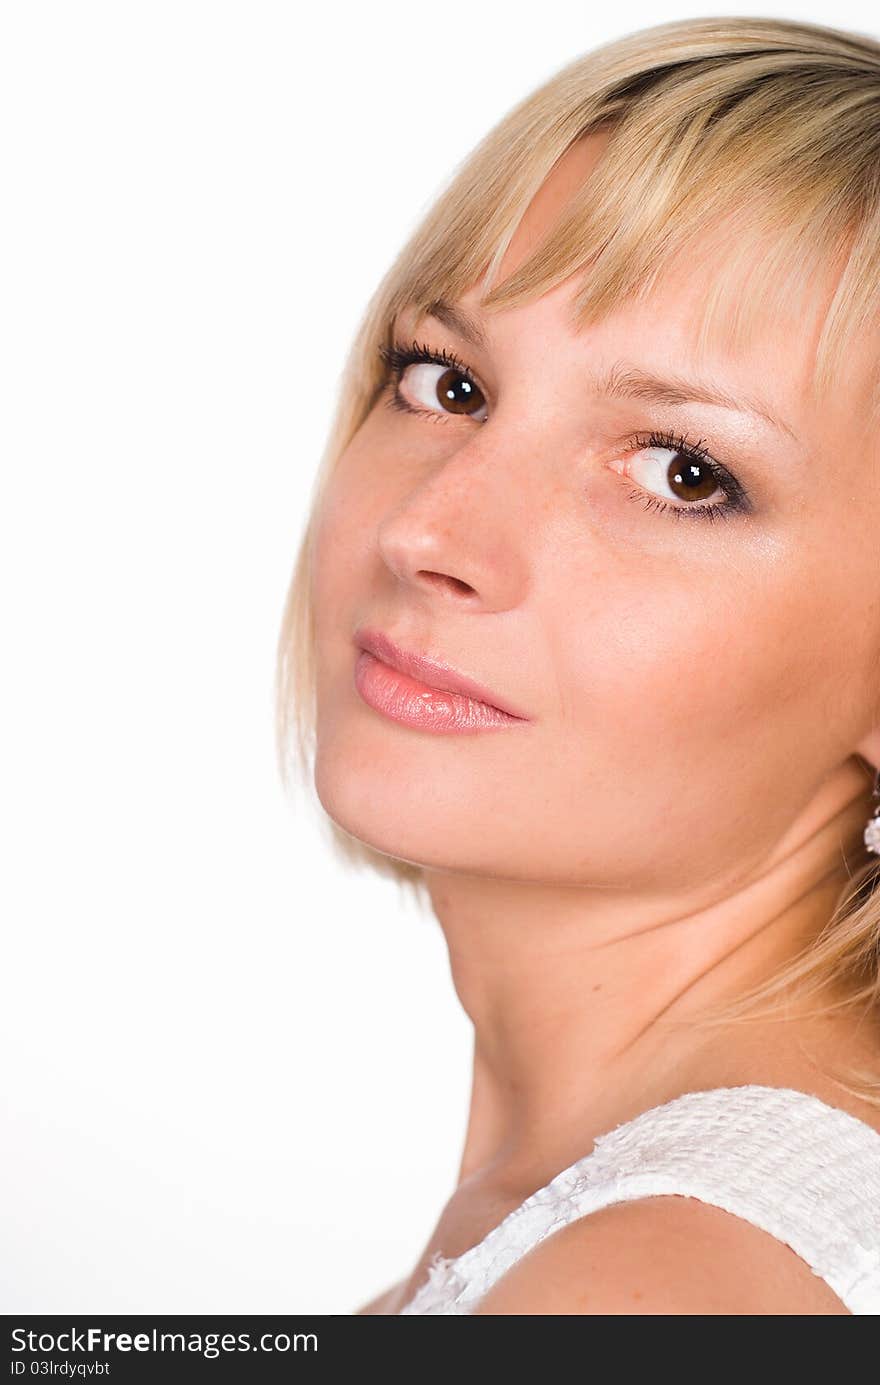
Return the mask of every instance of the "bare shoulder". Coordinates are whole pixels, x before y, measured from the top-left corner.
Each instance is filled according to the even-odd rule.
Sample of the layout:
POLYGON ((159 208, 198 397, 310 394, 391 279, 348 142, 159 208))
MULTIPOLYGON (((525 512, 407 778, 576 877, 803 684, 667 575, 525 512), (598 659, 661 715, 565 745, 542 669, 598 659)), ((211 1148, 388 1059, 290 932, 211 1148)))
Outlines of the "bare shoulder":
POLYGON ((515 1263, 488 1292, 475 1309, 475 1315, 780 1315, 849 1314, 833 1290, 787 1245, 743 1219, 714 1206, 684 1195, 670 1194, 616 1204, 574 1221, 546 1238, 515 1263))

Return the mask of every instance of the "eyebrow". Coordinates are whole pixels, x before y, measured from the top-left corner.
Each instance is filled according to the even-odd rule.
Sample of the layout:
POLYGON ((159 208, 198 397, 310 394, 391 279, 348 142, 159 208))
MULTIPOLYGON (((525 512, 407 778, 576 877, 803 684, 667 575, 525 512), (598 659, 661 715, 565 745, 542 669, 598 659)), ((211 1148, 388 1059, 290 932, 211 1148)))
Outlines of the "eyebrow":
POLYGON ((590 384, 593 390, 611 397, 643 399, 655 403, 673 406, 696 402, 713 405, 737 412, 756 414, 777 429, 789 435, 797 443, 801 442, 789 425, 762 400, 745 396, 735 397, 722 387, 706 382, 689 380, 673 375, 659 376, 623 360, 616 362, 605 371, 591 377, 590 384))
POLYGON ((444 299, 440 298, 435 300, 425 309, 424 316, 434 317, 473 346, 484 350, 488 345, 488 339, 484 330, 477 320, 461 308, 444 299))
MULTIPOLYGON (((670 373, 662 377, 623 360, 618 360, 606 370, 589 376, 589 387, 593 392, 617 398, 641 399, 653 403, 671 406, 700 403, 718 406, 732 411, 753 413, 800 444, 800 440, 792 428, 761 399, 743 396, 735 397, 722 387, 710 383, 690 380, 670 373)), ((460 307, 439 297, 427 307, 422 315, 435 318, 474 347, 485 349, 488 345, 487 334, 477 320, 460 307)))

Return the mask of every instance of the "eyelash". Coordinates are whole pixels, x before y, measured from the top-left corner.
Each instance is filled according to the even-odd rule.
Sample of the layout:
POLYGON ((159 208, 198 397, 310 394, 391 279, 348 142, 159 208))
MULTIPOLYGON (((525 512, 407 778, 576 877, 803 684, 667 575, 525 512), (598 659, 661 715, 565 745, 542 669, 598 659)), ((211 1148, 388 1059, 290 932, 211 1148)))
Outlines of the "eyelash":
MULTIPOLYGON (((626 447, 635 449, 656 447, 675 451, 685 462, 705 466, 727 498, 724 502, 705 505, 674 505, 641 489, 629 490, 629 498, 642 505, 645 510, 667 514, 676 519, 687 516, 713 521, 746 512, 751 508, 747 492, 737 478, 705 451, 701 441, 695 443, 679 433, 660 430, 635 435, 625 442, 626 447)), ((440 421, 452 416, 410 405, 399 393, 400 381, 405 370, 410 364, 427 363, 439 364, 454 370, 480 389, 479 384, 462 360, 452 350, 431 348, 414 340, 408 344, 379 345, 379 354, 388 369, 394 388, 384 401, 388 406, 400 411, 440 421)))

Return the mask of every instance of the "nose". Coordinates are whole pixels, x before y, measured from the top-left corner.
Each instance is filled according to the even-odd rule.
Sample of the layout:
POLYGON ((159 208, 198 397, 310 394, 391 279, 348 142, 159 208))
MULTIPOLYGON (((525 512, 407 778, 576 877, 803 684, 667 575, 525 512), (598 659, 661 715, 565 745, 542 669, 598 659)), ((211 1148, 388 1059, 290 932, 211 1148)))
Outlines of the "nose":
POLYGON ((491 442, 486 424, 476 437, 459 446, 454 453, 431 465, 430 470, 380 522, 377 533, 377 548, 386 566, 398 579, 427 599, 440 599, 464 607, 497 611, 511 609, 522 601, 528 585, 530 534, 528 522, 529 505, 525 490, 516 480, 516 460, 504 452, 500 437, 491 442))

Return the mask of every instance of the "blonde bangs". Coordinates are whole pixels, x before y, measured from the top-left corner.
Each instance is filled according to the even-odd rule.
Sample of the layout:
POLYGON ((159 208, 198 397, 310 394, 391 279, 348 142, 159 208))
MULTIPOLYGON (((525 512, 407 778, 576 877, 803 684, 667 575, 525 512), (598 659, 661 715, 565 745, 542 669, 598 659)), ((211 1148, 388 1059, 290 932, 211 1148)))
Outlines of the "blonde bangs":
MULTIPOLYGON (((452 227, 442 206, 411 250, 392 305, 394 313, 410 302, 425 311, 436 298, 455 299, 486 274, 480 305, 485 312, 522 305, 580 274, 573 326, 580 331, 634 298, 645 300, 663 288, 663 278, 719 232, 714 279, 696 327, 696 351, 741 349, 786 315, 818 331, 812 386, 819 396, 835 384, 850 346, 880 326, 880 102, 880 45, 872 80, 833 61, 826 70, 810 55, 774 52, 703 64, 687 77, 677 68, 658 70, 633 106, 614 116, 614 96, 572 137, 560 119, 530 160, 523 160, 518 141, 492 138, 472 156, 453 186, 461 197, 452 227), (499 285, 499 266, 531 199, 573 138, 606 128, 612 137, 598 165, 531 255, 499 285), (830 275, 837 279, 823 321, 813 323, 830 275)), ((870 382, 872 409, 880 399, 880 372, 870 382)))

